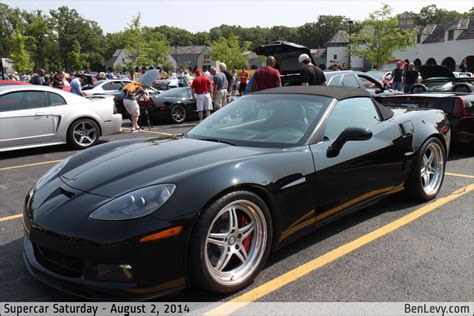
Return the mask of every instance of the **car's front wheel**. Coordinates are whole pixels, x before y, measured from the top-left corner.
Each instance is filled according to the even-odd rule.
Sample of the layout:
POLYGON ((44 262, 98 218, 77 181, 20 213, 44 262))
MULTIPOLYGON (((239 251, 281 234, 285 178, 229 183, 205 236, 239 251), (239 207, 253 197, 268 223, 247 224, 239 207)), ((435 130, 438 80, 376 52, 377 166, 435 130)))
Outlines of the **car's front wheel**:
POLYGON ((407 193, 417 200, 427 201, 435 198, 439 191, 443 182, 445 170, 445 158, 446 156, 444 147, 439 139, 431 136, 423 145, 420 149, 418 156, 418 158, 407 182, 407 193))
POLYGON ((203 212, 197 222, 191 238, 190 245, 189 267, 192 284, 204 289, 219 293, 231 293, 242 289, 251 284, 263 266, 268 256, 270 250, 272 237, 272 226, 270 214, 268 208, 263 200, 255 194, 245 191, 236 191, 223 196, 216 201, 203 212))
POLYGON ((100 130, 96 122, 91 119, 86 118, 82 118, 75 121, 69 128, 67 134, 67 142, 73 147, 77 149, 83 149, 87 148, 96 144, 99 139, 100 130))

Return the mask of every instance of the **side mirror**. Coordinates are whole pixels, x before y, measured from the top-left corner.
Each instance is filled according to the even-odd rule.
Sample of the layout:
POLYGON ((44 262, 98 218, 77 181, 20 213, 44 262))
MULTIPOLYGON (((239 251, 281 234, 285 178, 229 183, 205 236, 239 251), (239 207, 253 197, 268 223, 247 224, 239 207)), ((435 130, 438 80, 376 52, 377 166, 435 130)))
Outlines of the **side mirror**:
POLYGON ((344 129, 335 141, 328 147, 327 154, 328 158, 336 157, 340 152, 342 148, 347 141, 358 141, 369 140, 372 136, 372 132, 366 128, 354 127, 349 127, 344 129))

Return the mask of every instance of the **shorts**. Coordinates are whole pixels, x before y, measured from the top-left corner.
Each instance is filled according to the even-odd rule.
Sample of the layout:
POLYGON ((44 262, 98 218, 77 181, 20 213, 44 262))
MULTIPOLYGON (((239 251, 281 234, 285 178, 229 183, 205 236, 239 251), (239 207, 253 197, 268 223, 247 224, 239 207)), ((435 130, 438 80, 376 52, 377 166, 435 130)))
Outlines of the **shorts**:
POLYGON ((195 94, 196 101, 196 105, 197 111, 208 111, 213 109, 212 105, 212 101, 209 93, 206 93, 202 94, 195 94))
POLYGON ((248 83, 240 83, 239 88, 238 92, 239 91, 240 92, 244 92, 246 90, 247 84, 248 83))
POLYGON ((219 109, 221 108, 227 104, 227 99, 228 93, 226 89, 221 89, 223 90, 218 90, 215 96, 214 97, 214 107, 215 109, 219 109))
POLYGON ((124 99, 123 102, 124 106, 129 114, 132 116, 140 116, 140 108, 137 101, 136 100, 124 99))

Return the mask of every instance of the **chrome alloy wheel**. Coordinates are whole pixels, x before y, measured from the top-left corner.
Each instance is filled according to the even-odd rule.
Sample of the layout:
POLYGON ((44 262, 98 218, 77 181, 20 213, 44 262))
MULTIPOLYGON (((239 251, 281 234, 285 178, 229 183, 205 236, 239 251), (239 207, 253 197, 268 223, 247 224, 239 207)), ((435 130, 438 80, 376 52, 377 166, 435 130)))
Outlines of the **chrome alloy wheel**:
POLYGON ((177 123, 182 123, 185 119, 186 115, 186 111, 184 107, 180 105, 176 105, 178 106, 174 106, 171 111, 172 111, 171 114, 173 121, 177 123))
POLYGON ((75 142, 79 145, 83 147, 87 147, 93 144, 96 140, 98 136, 98 131, 96 127, 93 123, 86 121, 80 121, 78 122, 77 122, 73 129, 73 137, 75 142))
POLYGON ((422 185, 424 191, 427 195, 431 195, 437 193, 439 189, 442 182, 444 169, 444 152, 440 145, 432 141, 426 149, 422 159, 420 172, 422 185))
POLYGON ((237 200, 225 206, 215 217, 207 234, 205 249, 205 261, 206 267, 209 273, 216 282, 223 285, 234 285, 242 282, 255 271, 263 257, 267 241, 267 225, 265 217, 261 209, 255 204, 247 200, 237 200))

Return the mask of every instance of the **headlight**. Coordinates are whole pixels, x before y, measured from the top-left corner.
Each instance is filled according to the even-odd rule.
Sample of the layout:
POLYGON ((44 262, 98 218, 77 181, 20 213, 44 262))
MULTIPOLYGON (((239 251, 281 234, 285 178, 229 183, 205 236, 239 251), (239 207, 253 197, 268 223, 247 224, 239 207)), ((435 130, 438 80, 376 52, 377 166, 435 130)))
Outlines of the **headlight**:
POLYGON ((88 218, 95 220, 101 220, 112 221, 125 220, 139 218, 150 214, 162 206, 168 200, 175 190, 175 184, 161 184, 140 189, 133 191, 114 199, 100 207, 91 214, 88 218))
POLYGON ((37 182, 35 187, 38 188, 50 180, 59 173, 60 170, 67 164, 70 159, 70 157, 68 157, 54 166, 41 177, 37 182))

